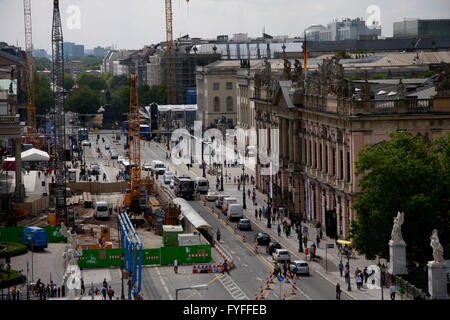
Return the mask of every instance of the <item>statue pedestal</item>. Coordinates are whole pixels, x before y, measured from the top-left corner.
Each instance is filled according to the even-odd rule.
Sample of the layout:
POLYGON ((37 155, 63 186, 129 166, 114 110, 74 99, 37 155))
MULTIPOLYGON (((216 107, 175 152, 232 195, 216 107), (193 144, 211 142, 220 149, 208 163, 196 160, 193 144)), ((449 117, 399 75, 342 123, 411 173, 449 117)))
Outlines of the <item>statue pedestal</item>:
POLYGON ((390 255, 390 262, 388 272, 393 275, 403 275, 407 274, 406 261, 406 244, 404 241, 400 242, 395 242, 391 240, 389 241, 390 255))
POLYGON ((428 290, 431 296, 431 299, 442 300, 449 299, 447 292, 447 268, 445 264, 435 263, 434 261, 430 261, 427 265, 428 269, 428 290))

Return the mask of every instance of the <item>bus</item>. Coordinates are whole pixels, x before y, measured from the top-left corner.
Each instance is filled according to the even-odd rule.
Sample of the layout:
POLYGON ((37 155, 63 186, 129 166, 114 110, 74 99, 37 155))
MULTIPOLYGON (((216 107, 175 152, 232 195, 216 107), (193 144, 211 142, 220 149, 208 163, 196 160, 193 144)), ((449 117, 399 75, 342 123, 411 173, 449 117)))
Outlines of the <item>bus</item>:
POLYGON ((195 182, 190 177, 182 176, 180 177, 174 176, 173 180, 174 182, 174 186, 175 194, 177 197, 181 197, 185 199, 192 199, 194 195, 195 189, 195 182))

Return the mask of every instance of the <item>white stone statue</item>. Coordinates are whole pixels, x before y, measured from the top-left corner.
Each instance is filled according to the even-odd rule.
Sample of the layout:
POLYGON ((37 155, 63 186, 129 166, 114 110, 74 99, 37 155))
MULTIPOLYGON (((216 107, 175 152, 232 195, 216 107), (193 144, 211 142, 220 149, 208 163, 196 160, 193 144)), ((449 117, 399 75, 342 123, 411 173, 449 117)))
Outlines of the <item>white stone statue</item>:
POLYGON ((394 218, 394 222, 393 227, 391 234, 391 240, 395 243, 400 242, 404 242, 401 231, 401 225, 403 224, 404 220, 404 213, 402 212, 398 212, 397 217, 394 218))
POLYGON ((430 241, 430 245, 433 249, 433 253, 434 263, 439 264, 444 264, 443 252, 443 248, 439 241, 437 229, 434 229, 430 238, 431 242, 430 241))

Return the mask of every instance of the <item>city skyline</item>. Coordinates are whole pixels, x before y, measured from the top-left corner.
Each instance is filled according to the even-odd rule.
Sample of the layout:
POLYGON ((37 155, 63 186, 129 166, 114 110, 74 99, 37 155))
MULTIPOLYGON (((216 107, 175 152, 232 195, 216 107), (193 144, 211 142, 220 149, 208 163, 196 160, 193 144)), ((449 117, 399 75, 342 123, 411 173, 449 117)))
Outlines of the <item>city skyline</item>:
MULTIPOLYGON (((314 2, 290 0, 275 2, 265 0, 259 1, 252 0, 243 2, 235 0, 226 1, 220 0, 208 0, 201 3, 194 1, 173 0, 174 39, 187 34, 193 37, 212 38, 225 33, 231 38, 234 33, 248 33, 249 38, 262 36, 263 30, 270 35, 286 35, 290 37, 301 36, 304 29, 314 24, 325 25, 336 19, 354 18, 373 19, 373 13, 367 13, 367 7, 375 5, 380 9, 380 17, 383 37, 391 37, 393 32, 393 22, 401 21, 405 18, 436 19, 449 18, 450 6, 449 1, 433 0, 433 6, 419 1, 393 3, 386 0, 376 1, 351 1, 344 7, 341 3, 329 1, 318 1, 314 2), (216 15, 210 12, 221 13, 216 15)), ((117 46, 118 49, 139 49, 146 45, 155 44, 166 40, 164 1, 155 1, 132 0, 125 5, 118 0, 98 0, 94 1, 78 0, 67 0, 60 3, 62 17, 64 41, 82 44, 87 48, 117 46), (153 21, 146 26, 146 21, 153 21)), ((0 0, 0 39, 12 45, 24 46, 23 1, 0 0)), ((51 53, 51 37, 52 1, 34 0, 32 6, 33 47, 44 49, 51 53)))

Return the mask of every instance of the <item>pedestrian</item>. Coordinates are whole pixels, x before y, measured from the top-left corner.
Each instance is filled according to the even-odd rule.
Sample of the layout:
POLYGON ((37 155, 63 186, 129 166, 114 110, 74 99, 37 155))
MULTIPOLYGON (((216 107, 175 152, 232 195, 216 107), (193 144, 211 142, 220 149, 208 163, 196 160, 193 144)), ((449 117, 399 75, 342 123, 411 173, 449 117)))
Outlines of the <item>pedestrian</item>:
POLYGON ((85 291, 85 287, 83 278, 80 279, 81 283, 81 295, 84 295, 85 291))
POLYGON ((340 277, 344 276, 343 275, 343 271, 344 267, 342 261, 342 259, 339 263, 338 268, 339 266, 340 277))
POLYGON ((316 238, 317 247, 320 248, 320 237, 318 234, 316 238))
POLYGON ((103 173, 103 181, 107 180, 106 179, 106 173, 103 173))
POLYGON ((306 235, 304 233, 303 239, 304 243, 304 247, 308 247, 307 246, 308 239, 306 235))
POLYGON ((104 278, 103 285, 103 287, 107 287, 107 283, 106 278, 104 278))
POLYGON ((109 300, 113 300, 112 299, 114 295, 114 291, 111 287, 110 285, 109 288, 107 292, 109 299, 109 300))
POLYGON ((178 261, 175 257, 174 264, 174 272, 177 273, 178 273, 178 261))
POLYGON ((364 281, 365 284, 367 284, 367 281, 369 277, 369 275, 367 271, 367 267, 366 265, 363 271, 364 281))
POLYGON ((281 233, 281 228, 279 224, 278 225, 277 229, 278 235, 279 237, 281 233))
POLYGON ((283 274, 284 278, 286 278, 288 266, 287 268, 287 262, 284 262, 283 267, 283 274))
POLYGON ((262 211, 260 207, 258 214, 259 212, 259 218, 261 221, 262 215, 262 211))
POLYGON ((274 263, 273 271, 273 275, 276 276, 277 276, 278 272, 278 267, 277 263, 274 263))
POLYGON ((336 285, 336 300, 340 300, 341 291, 342 291, 340 287, 340 285, 338 282, 336 285))
POLYGON ((41 176, 41 172, 39 171, 38 171, 38 176, 39 180, 41 176))
POLYGON ((255 209, 255 219, 258 219, 258 209, 255 209))
POLYGON ((220 242, 221 235, 220 230, 221 229, 218 229, 216 235, 218 243, 219 242, 220 242))
POLYGON ((395 298, 396 288, 394 284, 392 284, 389 289, 390 290, 390 294, 391 300, 395 300, 395 298))
POLYGON ((225 271, 226 272, 227 272, 228 275, 229 273, 227 262, 228 261, 224 260, 222 272, 223 275, 225 271))
POLYGON ((11 292, 12 294, 12 299, 15 300, 16 300, 16 296, 17 290, 15 286, 14 286, 11 292))
POLYGON ((356 278, 356 281, 357 287, 360 291, 361 290, 362 284, 363 282, 361 274, 363 273, 359 273, 356 278))
POLYGON ((102 287, 101 291, 102 295, 102 300, 106 300, 107 291, 108 291, 107 287, 103 286, 105 287, 102 287))

